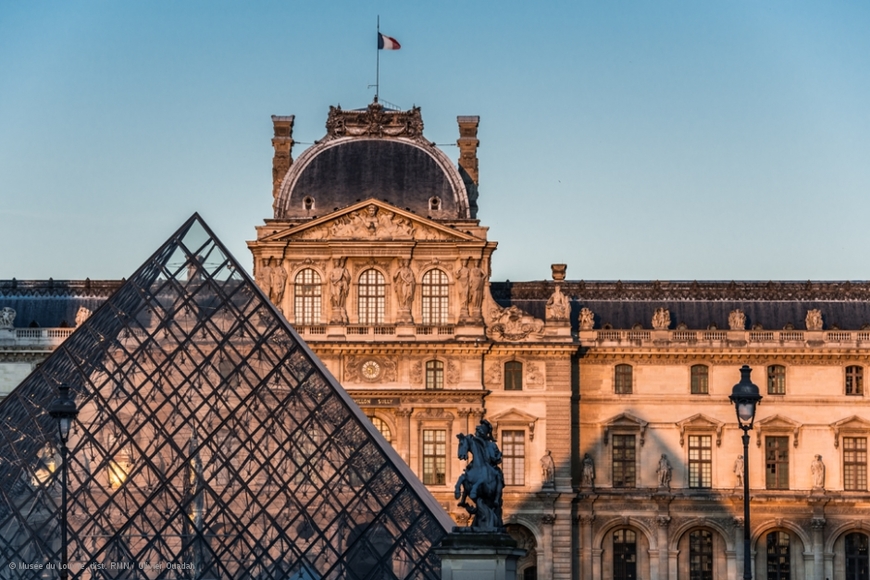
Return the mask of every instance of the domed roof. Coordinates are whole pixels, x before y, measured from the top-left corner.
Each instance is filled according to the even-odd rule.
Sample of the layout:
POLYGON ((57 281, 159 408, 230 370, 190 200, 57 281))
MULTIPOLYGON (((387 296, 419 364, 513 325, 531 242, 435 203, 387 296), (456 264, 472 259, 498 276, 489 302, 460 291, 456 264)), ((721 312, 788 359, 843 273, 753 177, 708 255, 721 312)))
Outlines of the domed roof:
POLYGON ((470 219, 468 196, 462 177, 445 153, 422 137, 422 122, 418 107, 406 112, 385 110, 377 103, 362 111, 344 111, 331 107, 326 137, 304 152, 291 167, 282 183, 275 201, 275 218, 288 218, 320 216, 359 201, 374 198, 434 219, 470 219))

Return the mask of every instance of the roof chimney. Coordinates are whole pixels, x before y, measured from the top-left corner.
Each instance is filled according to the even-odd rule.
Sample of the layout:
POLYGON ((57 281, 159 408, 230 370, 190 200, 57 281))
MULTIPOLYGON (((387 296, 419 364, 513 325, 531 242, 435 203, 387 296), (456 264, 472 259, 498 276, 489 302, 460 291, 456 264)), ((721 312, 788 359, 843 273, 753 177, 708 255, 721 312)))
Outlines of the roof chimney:
POLYGON ((456 141, 460 151, 459 162, 459 166, 470 179, 475 186, 479 184, 477 149, 479 145, 479 141, 477 137, 479 122, 479 116, 457 116, 460 138, 456 141))
POLYGON ((272 144, 274 148, 273 165, 273 197, 277 198, 280 186, 292 163, 292 159, 291 155, 294 142, 292 138, 292 133, 295 116, 278 116, 272 115, 272 119, 274 130, 274 136, 272 139, 272 144))

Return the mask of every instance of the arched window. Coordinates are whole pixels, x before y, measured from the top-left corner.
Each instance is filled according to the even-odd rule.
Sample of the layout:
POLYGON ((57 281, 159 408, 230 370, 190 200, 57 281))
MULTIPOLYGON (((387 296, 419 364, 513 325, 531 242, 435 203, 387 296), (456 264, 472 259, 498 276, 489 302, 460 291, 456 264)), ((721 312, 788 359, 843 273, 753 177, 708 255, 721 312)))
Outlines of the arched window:
POLYGON ((620 529, 613 532, 613 580, 636 580, 637 576, 637 544, 636 533, 629 529, 620 529))
POLYGON ((297 273, 294 282, 294 306, 295 324, 300 325, 308 325, 319 324, 321 320, 321 277, 314 269, 306 268, 297 273))
POLYGON ((775 531, 767 534, 766 538, 767 544, 767 580, 790 580, 790 538, 788 533, 780 531, 775 531))
POLYGON ((846 580, 866 580, 870 579, 870 558, 868 558, 868 536, 864 533, 850 533, 845 536, 845 558, 846 580))
POLYGON ((632 394, 632 366, 627 364, 620 364, 615 366, 615 375, 614 386, 616 394, 632 394))
POLYGON ((384 320, 386 288, 384 277, 378 270, 370 269, 363 272, 359 279, 358 296, 358 314, 359 324, 364 325, 374 325, 383 324, 384 320))
POLYGON ((444 365, 442 361, 435 360, 431 360, 426 362, 426 380, 425 384, 427 390, 441 390, 444 386, 444 365))
POLYGON ((712 532, 705 530, 695 530, 690 533, 689 568, 690 576, 690 580, 713 580, 713 541, 712 532))
POLYGON ((425 325, 446 325, 448 322, 448 279, 446 274, 442 270, 434 269, 425 273, 422 279, 422 323, 425 325))
POLYGON ((523 373, 523 366, 521 362, 515 361, 507 361, 504 366, 504 390, 521 391, 523 387, 522 383, 523 373))
POLYGON ((708 394, 708 366, 700 364, 691 366, 691 394, 708 394))
POLYGON ((768 394, 773 395, 784 395, 786 386, 785 383, 785 367, 781 365, 770 365, 767 369, 767 376, 768 394))
POLYGON ((374 416, 369 416, 372 423, 384 437, 388 442, 392 443, 391 431, 387 423, 378 417, 374 416))
POLYGON ((845 386, 845 395, 863 395, 863 368, 860 366, 853 366, 855 365, 846 367, 845 386))

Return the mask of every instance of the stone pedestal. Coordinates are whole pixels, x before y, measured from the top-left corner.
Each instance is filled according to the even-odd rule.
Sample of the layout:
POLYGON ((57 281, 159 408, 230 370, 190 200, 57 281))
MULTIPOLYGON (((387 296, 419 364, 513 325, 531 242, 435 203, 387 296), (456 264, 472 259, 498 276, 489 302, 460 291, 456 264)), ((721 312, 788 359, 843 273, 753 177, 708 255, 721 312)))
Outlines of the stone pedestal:
POLYGON ((443 540, 441 546, 434 549, 441 559, 442 580, 516 580, 517 561, 525 555, 526 551, 518 548, 516 542, 506 533, 473 532, 465 528, 456 528, 443 540))

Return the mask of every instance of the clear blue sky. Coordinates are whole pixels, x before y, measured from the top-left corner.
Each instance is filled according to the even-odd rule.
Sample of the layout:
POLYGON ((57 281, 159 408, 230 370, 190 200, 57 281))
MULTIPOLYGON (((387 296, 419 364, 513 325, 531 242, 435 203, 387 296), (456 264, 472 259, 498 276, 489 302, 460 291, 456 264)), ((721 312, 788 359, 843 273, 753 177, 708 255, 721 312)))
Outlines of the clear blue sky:
POLYGON ((375 70, 375 21, 380 13, 382 31, 401 40, 402 50, 381 54, 381 97, 404 107, 422 106, 427 137, 439 143, 456 143, 456 115, 480 114, 480 219, 500 245, 493 262, 493 279, 527 280, 548 278, 551 262, 567 262, 570 279, 870 279, 867 239, 870 200, 870 2, 726 1, 409 2, 401 1, 292 2, 152 1, 145 2, 43 0, 0 3, 0 278, 118 278, 129 275, 191 213, 198 210, 244 265, 251 262, 244 241, 254 237, 254 227, 271 214, 271 114, 296 114, 295 140, 309 143, 321 137, 329 104, 360 108, 371 101, 375 70))

